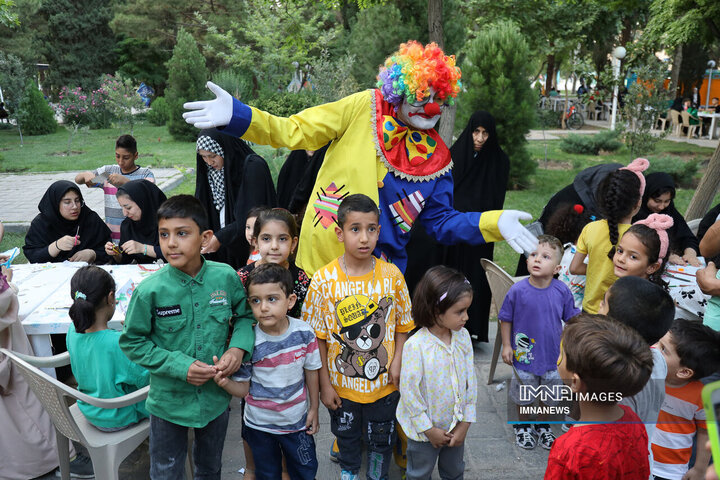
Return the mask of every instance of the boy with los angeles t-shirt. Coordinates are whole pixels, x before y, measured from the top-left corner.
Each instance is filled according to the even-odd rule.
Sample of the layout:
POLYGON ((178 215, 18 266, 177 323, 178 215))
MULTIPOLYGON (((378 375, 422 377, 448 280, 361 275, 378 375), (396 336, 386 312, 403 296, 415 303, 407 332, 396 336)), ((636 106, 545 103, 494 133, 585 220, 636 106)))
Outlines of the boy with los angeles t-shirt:
POLYGON ((343 479, 356 479, 361 465, 362 442, 367 443, 368 475, 374 478, 387 478, 395 437, 395 414, 399 398, 398 388, 402 347, 414 325, 411 314, 411 305, 404 277, 397 267, 373 256, 379 233, 379 212, 375 203, 366 195, 356 194, 345 198, 338 208, 336 234, 345 247, 345 254, 314 273, 301 316, 314 328, 323 363, 320 373, 321 401, 330 410, 332 432, 336 436, 343 479))

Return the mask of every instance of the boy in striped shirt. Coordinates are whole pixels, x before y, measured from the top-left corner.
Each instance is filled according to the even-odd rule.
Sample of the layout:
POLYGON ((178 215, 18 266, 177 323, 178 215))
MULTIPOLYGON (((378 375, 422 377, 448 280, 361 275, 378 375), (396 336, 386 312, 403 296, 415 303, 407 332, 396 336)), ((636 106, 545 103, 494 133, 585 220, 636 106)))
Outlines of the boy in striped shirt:
POLYGON ((230 379, 217 377, 215 382, 232 395, 245 398, 244 419, 242 437, 250 445, 254 459, 262 459, 254 465, 257 480, 281 478, 282 456, 285 460, 291 478, 311 480, 315 478, 318 466, 313 436, 318 430, 319 381, 318 377, 321 361, 317 340, 311 327, 303 321, 287 316, 296 299, 293 289, 293 280, 289 271, 278 264, 265 264, 258 267, 249 275, 247 287, 249 304, 258 323, 255 327, 255 345, 250 365, 246 362, 230 379))
POLYGON ((677 318, 668 332, 655 345, 663 354, 667 363, 666 394, 652 439, 653 464, 651 468, 655 479, 661 480, 666 479, 704 479, 710 458, 710 452, 701 447, 709 440, 705 422, 706 418, 702 403, 701 394, 703 384, 699 379, 718 371, 720 367, 720 334, 700 323, 677 318), (688 470, 688 464, 692 454, 693 440, 696 436, 698 447, 694 466, 688 470))

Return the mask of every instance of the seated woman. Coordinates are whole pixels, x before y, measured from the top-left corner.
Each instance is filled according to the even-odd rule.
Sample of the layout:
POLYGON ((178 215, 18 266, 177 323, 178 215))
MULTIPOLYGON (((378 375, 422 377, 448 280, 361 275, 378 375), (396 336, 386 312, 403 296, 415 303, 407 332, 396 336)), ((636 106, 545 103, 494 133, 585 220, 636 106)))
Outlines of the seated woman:
POLYGON ((120 241, 118 247, 109 241, 105 244, 105 252, 112 257, 118 263, 126 264, 134 262, 139 264, 152 263, 158 258, 164 259, 159 244, 157 217, 156 213, 159 207, 166 199, 165 194, 153 183, 146 180, 133 180, 118 188, 116 196, 125 217, 120 227, 120 241))
POLYGON ((82 195, 77 185, 69 181, 62 180, 52 183, 38 204, 39 214, 34 218, 26 235, 23 251, 30 263, 73 261, 102 264, 107 262, 109 258, 104 249, 105 243, 110 240, 111 232, 105 223, 95 212, 85 205, 82 195))
POLYGON ((676 192, 674 179, 669 174, 662 172, 657 172, 646 175, 646 185, 640 210, 632 219, 633 223, 646 219, 651 213, 664 214, 671 216, 673 220, 673 226, 667 231, 670 242, 670 254, 667 261, 671 264, 699 266, 702 264, 697 257, 700 252, 698 238, 693 234, 684 218, 673 204, 676 192))

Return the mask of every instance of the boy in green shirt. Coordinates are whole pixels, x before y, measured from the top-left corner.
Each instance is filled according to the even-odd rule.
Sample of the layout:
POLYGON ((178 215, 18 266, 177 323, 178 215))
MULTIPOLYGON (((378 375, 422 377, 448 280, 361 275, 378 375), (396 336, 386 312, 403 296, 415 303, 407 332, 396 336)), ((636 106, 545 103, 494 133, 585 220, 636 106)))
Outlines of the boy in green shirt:
POLYGON ((247 302, 244 289, 235 271, 227 265, 204 260, 199 252, 212 237, 205 210, 198 200, 189 195, 177 195, 165 201, 157 211, 160 247, 169 265, 140 283, 133 293, 120 340, 120 347, 129 359, 150 371, 151 386, 146 405, 150 418, 151 479, 183 479, 187 442, 187 428, 194 427, 195 441, 193 458, 196 469, 195 478, 220 479, 222 452, 228 421, 230 396, 211 379, 229 376, 239 368, 244 357, 248 360, 254 344, 253 316, 247 302), (231 324, 234 330, 229 338, 231 324))

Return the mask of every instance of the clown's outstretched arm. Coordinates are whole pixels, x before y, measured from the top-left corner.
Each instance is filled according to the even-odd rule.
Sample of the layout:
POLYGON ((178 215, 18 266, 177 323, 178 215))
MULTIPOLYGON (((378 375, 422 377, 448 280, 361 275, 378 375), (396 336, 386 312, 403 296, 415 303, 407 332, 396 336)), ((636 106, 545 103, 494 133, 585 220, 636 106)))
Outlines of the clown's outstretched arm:
POLYGON ((211 82, 207 82, 207 86, 217 96, 214 100, 190 102, 183 105, 188 111, 182 114, 185 121, 201 129, 217 127, 227 134, 245 139, 261 145, 270 145, 275 148, 286 147, 293 150, 300 149, 316 150, 342 135, 352 119, 353 112, 357 112, 356 103, 361 102, 366 105, 369 97, 367 91, 348 96, 338 101, 309 108, 289 117, 279 117, 249 106, 234 98, 230 94, 211 82))
POLYGON ((505 240, 517 253, 532 252, 537 248, 537 238, 519 222, 531 220, 532 216, 528 213, 515 210, 496 210, 481 212, 460 212, 452 208, 453 203, 453 183, 451 174, 447 173, 438 179, 432 195, 427 199, 420 218, 427 232, 442 244, 451 244, 464 243, 474 245, 505 240))

